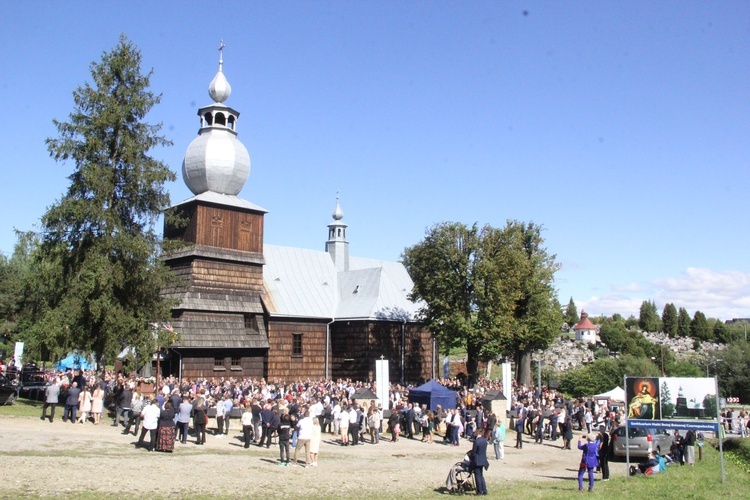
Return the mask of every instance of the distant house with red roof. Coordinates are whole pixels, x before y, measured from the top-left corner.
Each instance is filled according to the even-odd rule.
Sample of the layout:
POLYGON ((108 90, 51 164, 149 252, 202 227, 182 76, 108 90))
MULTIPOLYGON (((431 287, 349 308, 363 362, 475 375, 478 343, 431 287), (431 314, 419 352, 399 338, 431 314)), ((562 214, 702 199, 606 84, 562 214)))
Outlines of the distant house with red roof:
POLYGON ((597 328, 588 318, 588 314, 582 310, 581 313, 581 320, 575 325, 573 329, 575 333, 575 341, 577 342, 596 343, 598 339, 597 328))

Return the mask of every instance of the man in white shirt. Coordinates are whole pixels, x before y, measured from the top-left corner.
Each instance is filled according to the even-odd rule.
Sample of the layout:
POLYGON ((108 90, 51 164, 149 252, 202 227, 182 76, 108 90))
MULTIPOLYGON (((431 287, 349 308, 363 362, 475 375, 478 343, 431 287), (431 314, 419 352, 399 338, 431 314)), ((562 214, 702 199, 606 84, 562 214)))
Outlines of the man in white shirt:
POLYGON ((355 446, 359 444, 359 438, 360 428, 359 419, 361 414, 357 404, 355 404, 350 408, 349 415, 349 423, 350 443, 355 446))
POLYGON ((148 405, 142 410, 141 417, 143 424, 139 440, 138 439, 137 447, 142 447, 144 438, 147 431, 150 433, 150 444, 146 447, 149 452, 153 451, 155 444, 158 425, 158 421, 160 414, 160 410, 157 399, 153 399, 151 404, 148 405))
POLYGON ((310 417, 314 419, 315 418, 319 418, 319 417, 323 412, 323 405, 321 401, 320 400, 316 400, 310 409, 310 417))
POLYGON ((224 423, 225 415, 226 411, 224 403, 224 398, 216 402, 215 408, 216 412, 215 417, 217 422, 217 426, 216 437, 219 438, 223 437, 224 423))
POLYGON ((332 410, 333 424, 333 434, 338 436, 340 425, 340 419, 341 407, 337 401, 336 401, 334 406, 332 410))
POLYGON ((307 468, 310 463, 310 443, 312 436, 312 432, 313 422, 308 410, 302 419, 297 423, 298 435, 297 443, 294 454, 294 463, 298 463, 297 456, 299 450, 304 447, 306 459, 304 467, 307 468))

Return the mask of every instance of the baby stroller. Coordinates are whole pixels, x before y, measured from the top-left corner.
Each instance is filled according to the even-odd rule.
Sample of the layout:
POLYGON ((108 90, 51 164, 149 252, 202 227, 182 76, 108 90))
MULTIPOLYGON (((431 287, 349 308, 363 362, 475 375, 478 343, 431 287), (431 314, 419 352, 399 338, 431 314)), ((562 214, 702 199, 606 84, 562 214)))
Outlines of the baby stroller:
POLYGON ((453 465, 450 470, 446 482, 446 487, 451 494, 465 494, 475 490, 474 478, 472 473, 470 461, 464 460, 453 465))

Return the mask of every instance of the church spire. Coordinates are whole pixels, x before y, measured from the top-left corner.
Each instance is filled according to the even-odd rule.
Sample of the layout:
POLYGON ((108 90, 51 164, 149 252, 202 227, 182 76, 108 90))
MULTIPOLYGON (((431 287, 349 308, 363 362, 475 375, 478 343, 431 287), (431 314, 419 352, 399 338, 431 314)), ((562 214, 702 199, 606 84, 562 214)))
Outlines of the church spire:
POLYGON ((201 126, 199 134, 188 147, 183 162, 183 178, 187 186, 196 196, 209 191, 221 194, 235 196, 240 192, 248 178, 250 170, 250 159, 246 148, 237 138, 236 126, 240 113, 223 103, 231 95, 231 88, 223 73, 223 50, 225 46, 222 40, 219 46, 219 69, 209 86, 209 94, 214 103, 198 109, 201 126))
POLYGON ((222 103, 230 97, 231 93, 231 87, 223 73, 223 49, 226 47, 222 39, 219 48, 219 68, 216 75, 209 85, 209 96, 217 103, 222 103))
POLYGON ((344 215, 339 202, 339 195, 337 191, 336 206, 332 214, 333 220, 328 226, 329 230, 328 237, 326 244, 326 251, 331 257, 338 272, 349 270, 349 244, 346 238, 346 230, 347 226, 342 220, 344 215))

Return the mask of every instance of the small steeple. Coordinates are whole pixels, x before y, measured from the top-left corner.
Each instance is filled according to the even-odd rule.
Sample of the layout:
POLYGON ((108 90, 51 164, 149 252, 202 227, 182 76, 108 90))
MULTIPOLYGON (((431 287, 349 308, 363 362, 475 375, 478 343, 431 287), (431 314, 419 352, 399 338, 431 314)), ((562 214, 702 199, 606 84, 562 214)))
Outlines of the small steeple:
POLYGON ((230 97, 231 93, 231 87, 223 73, 223 49, 226 47, 222 39, 219 48, 220 57, 219 58, 219 67, 218 72, 209 85, 209 96, 217 103, 222 103, 230 97))
POLYGON ((342 222, 344 214, 340 206, 339 199, 339 194, 337 191, 336 206, 332 214, 333 220, 328 226, 329 230, 328 239, 325 250, 331 257, 338 272, 349 270, 349 244, 346 238, 346 231, 347 225, 342 222))

